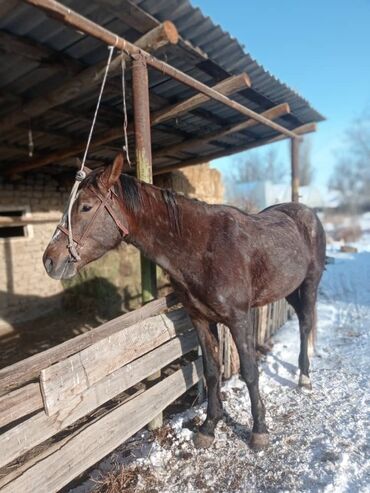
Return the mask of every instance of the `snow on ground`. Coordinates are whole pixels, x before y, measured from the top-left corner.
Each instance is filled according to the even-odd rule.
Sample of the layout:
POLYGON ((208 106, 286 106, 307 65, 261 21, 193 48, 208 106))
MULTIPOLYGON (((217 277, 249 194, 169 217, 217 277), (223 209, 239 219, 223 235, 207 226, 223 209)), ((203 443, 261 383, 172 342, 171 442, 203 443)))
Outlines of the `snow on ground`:
MULTIPOLYGON (((156 441, 141 449, 141 456, 130 463, 149 472, 150 484, 143 474, 134 491, 154 491, 165 493, 215 492, 219 493, 254 492, 370 492, 369 442, 367 442, 369 401, 369 385, 370 267, 370 235, 361 240, 360 253, 354 254, 338 253, 333 245, 328 253, 335 258, 335 262, 327 266, 320 289, 318 308, 318 336, 317 353, 312 362, 313 392, 307 393, 297 389, 298 374, 297 359, 299 346, 298 325, 296 319, 290 321, 275 335, 273 349, 261 364, 261 389, 266 405, 271 444, 266 450, 257 453, 249 449, 248 444, 251 422, 249 399, 246 386, 238 377, 234 377, 223 386, 224 401, 226 420, 218 425, 215 443, 207 450, 195 450, 192 443, 192 432, 185 423, 195 416, 206 417, 204 404, 174 417, 170 422, 169 441, 156 441)), ((121 462, 119 449, 99 470, 107 470, 114 461, 121 462)), ((89 482, 75 489, 76 493, 91 491, 93 483, 89 482)))

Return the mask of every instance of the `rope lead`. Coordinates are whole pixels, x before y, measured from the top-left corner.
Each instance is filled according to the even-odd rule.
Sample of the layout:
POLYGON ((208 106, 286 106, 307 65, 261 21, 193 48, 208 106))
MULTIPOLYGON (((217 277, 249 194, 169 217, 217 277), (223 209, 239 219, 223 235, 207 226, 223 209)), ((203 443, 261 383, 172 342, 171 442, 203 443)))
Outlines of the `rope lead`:
POLYGON ((114 50, 114 46, 108 46, 109 54, 101 87, 93 119, 88 138, 87 143, 81 164, 80 170, 77 171, 75 179, 68 202, 68 208, 67 212, 68 218, 68 249, 72 258, 77 262, 81 259, 74 244, 71 220, 71 215, 72 209, 77 193, 80 182, 86 177, 86 173, 84 170, 85 163, 90 145, 102 97, 114 50))

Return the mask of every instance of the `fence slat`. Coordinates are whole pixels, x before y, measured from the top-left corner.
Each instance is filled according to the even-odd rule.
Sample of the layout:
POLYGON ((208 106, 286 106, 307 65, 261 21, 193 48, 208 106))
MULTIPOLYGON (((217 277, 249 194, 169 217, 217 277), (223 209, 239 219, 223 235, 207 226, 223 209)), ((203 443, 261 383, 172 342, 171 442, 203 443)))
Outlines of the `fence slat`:
POLYGON ((69 440, 51 455, 34 465, 13 481, 2 488, 2 493, 29 492, 48 493, 57 491, 68 483, 74 478, 108 454, 144 426, 154 417, 199 380, 203 373, 201 359, 187 365, 129 402, 125 403, 113 410, 69 440))
POLYGON ((224 326, 224 378, 228 380, 231 376, 231 335, 230 331, 228 327, 224 326))
POLYGON ((47 416, 43 410, 0 436, 0 468, 72 424, 98 407, 142 380, 159 368, 161 368, 197 346, 197 338, 194 331, 172 340, 113 373, 100 381, 94 386, 88 389, 66 405, 61 412, 53 416, 47 416))
MULTIPOLYGON (((66 435, 56 440, 44 447, 41 446, 37 453, 29 458, 15 468, 8 468, 11 470, 5 475, 1 474, 0 483, 0 492, 4 486, 12 482, 37 463, 51 455, 58 450, 73 437, 78 435, 83 430, 97 421, 102 417, 101 413, 97 415, 90 417, 88 421, 83 423, 79 427, 74 429, 66 435)), ((132 394, 122 399, 123 400, 114 407, 116 407, 135 398, 146 390, 141 388, 132 394)))
POLYGON ((1 397, 0 398, 0 427, 2 427, 25 416, 43 408, 43 401, 39 383, 33 383, 25 386, 1 397))
POLYGON ((263 345, 266 339, 266 336, 268 324, 268 306, 266 305, 261 307, 260 307, 259 311, 260 313, 259 322, 259 326, 258 343, 262 345, 263 345))
POLYGON ((178 302, 176 295, 173 292, 165 297, 155 300, 136 310, 120 316, 90 331, 80 335, 63 343, 0 370, 0 396, 8 392, 12 389, 39 377, 41 370, 87 347, 96 342, 148 317, 153 316, 174 305, 178 302))
POLYGON ((169 313, 149 318, 128 327, 115 334, 92 345, 78 353, 43 370, 40 376, 40 384, 44 402, 44 408, 47 415, 52 415, 68 407, 68 402, 103 378, 107 375, 174 337, 178 334, 192 327, 190 320, 183 308, 169 313))

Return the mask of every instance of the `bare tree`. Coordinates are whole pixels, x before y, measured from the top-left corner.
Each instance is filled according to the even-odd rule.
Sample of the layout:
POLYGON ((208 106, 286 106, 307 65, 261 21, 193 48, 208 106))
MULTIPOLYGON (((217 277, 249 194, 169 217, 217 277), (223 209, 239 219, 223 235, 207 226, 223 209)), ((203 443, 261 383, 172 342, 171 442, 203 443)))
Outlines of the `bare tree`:
POLYGON ((237 183, 243 183, 268 180, 274 183, 279 183, 283 181, 287 174, 287 168, 279 161, 276 149, 270 149, 262 155, 261 152, 250 152, 244 159, 237 162, 236 170, 233 177, 233 181, 237 183))
POLYGON ((348 130, 346 136, 346 147, 339 158, 329 183, 330 187, 337 190, 341 193, 344 205, 348 205, 354 210, 370 207, 370 111, 367 111, 358 119, 354 122, 353 127, 348 130))

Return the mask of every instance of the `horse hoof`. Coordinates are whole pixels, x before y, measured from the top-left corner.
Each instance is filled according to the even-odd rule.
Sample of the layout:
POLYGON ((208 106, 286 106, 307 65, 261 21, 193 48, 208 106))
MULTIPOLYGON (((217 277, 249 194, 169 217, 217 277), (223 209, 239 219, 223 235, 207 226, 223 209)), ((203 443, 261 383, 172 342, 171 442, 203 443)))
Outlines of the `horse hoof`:
POLYGON ((298 384, 303 390, 312 391, 312 385, 311 381, 309 377, 303 374, 300 374, 299 380, 299 384, 298 384))
POLYGON ((201 432, 197 432, 195 435, 193 440, 195 448, 200 449, 205 449, 210 447, 215 439, 214 436, 204 434, 201 432))
POLYGON ((249 444, 250 448, 254 450, 260 450, 267 447, 269 443, 269 437, 268 433, 252 433, 249 444))

